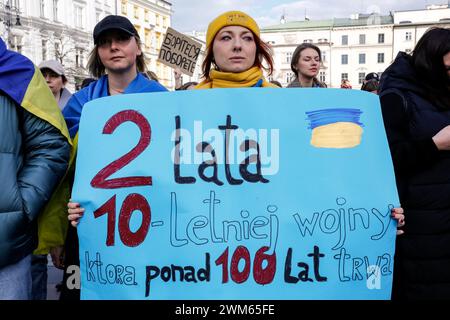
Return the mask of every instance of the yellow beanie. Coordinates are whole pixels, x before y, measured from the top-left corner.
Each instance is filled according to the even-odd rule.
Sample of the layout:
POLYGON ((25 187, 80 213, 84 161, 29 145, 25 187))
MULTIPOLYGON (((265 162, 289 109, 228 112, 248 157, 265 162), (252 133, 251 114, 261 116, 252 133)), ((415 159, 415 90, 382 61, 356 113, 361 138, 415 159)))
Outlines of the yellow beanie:
POLYGON ((259 37, 260 35, 260 30, 255 20, 245 13, 240 11, 230 11, 222 14, 215 19, 209 24, 206 36, 206 46, 209 47, 213 41, 216 35, 223 27, 230 26, 241 26, 247 28, 259 37))

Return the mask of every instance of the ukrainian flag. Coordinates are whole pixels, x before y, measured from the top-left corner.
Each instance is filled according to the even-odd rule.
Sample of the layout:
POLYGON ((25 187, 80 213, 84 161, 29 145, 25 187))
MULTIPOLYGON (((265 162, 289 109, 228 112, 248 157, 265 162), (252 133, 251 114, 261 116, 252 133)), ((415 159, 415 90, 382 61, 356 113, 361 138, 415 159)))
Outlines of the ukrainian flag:
MULTIPOLYGON (((29 59, 18 53, 7 50, 6 45, 0 37, 0 92, 10 98, 18 105, 57 128, 70 144, 72 144, 65 121, 53 95, 47 85, 40 71, 29 59)), ((38 226, 39 248, 33 253, 38 254, 47 254, 52 247, 63 246, 68 225, 65 207, 70 195, 69 186, 61 182, 57 189, 44 209, 38 217, 38 226)))
POLYGON ((26 110, 49 123, 60 130, 61 134, 65 136, 70 144, 71 142, 65 121, 62 115, 54 97, 47 85, 39 69, 26 57, 18 53, 8 50, 3 40, 0 37, 0 91, 26 110))

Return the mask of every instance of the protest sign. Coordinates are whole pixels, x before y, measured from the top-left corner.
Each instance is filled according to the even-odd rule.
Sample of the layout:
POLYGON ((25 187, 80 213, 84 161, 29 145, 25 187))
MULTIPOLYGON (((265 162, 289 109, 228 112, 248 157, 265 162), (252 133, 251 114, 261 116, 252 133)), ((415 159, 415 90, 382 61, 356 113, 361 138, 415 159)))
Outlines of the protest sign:
POLYGON ((252 89, 225 89, 127 95, 97 99, 84 106, 80 125, 76 175, 72 199, 86 209, 79 225, 82 299, 390 299, 396 224, 390 215, 391 208, 399 206, 392 164, 377 96, 366 92, 332 89, 252 89))
POLYGON ((172 68, 179 68, 184 73, 192 77, 196 66, 196 63, 200 55, 202 46, 201 42, 195 40, 169 27, 164 38, 160 51, 158 61, 172 68))

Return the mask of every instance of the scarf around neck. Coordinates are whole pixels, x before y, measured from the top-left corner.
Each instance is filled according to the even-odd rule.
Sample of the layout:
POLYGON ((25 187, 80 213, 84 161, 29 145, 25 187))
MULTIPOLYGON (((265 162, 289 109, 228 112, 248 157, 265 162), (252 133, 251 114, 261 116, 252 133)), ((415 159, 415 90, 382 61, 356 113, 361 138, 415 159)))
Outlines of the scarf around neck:
POLYGON ((225 88, 238 88, 253 87, 257 85, 262 79, 261 87, 277 87, 269 83, 264 79, 262 70, 257 67, 253 67, 248 70, 240 73, 222 72, 214 69, 210 71, 210 81, 205 80, 195 87, 198 89, 225 88))

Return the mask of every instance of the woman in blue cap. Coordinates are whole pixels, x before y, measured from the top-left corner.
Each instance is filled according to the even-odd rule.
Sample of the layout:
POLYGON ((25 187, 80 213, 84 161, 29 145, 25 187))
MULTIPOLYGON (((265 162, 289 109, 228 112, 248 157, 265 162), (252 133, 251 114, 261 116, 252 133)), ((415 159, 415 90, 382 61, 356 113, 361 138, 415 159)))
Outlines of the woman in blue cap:
MULTIPOLYGON (((69 202, 75 168, 74 160, 77 148, 77 135, 81 113, 85 103, 98 98, 109 96, 124 94, 167 91, 167 89, 157 82, 149 79, 142 74, 146 71, 144 56, 139 35, 131 22, 123 16, 109 15, 102 20, 94 27, 93 38, 95 46, 90 55, 87 67, 92 75, 98 79, 72 96, 63 112, 70 135, 74 140, 74 149, 72 153, 69 171, 54 198, 49 210, 55 214, 61 216, 60 212, 66 212, 67 205, 72 212, 80 215, 84 211, 77 202, 69 202)), ((78 250, 78 240, 75 228, 71 228, 67 231, 67 216, 62 216, 60 220, 61 226, 58 235, 61 243, 67 232, 65 264, 66 269, 69 265, 79 265, 78 250)), ((69 290, 66 286, 68 273, 64 272, 63 287, 60 299, 79 299, 79 290, 69 290)))
POLYGON ((90 55, 88 63, 88 69, 93 76, 99 79, 74 95, 74 96, 68 103, 63 113, 67 123, 71 136, 74 137, 77 132, 81 111, 85 103, 97 98, 121 94, 151 92, 167 91, 167 89, 157 82, 146 78, 142 73, 146 71, 144 55, 141 49, 141 44, 138 32, 127 18, 120 16, 111 15, 106 17, 96 25, 93 34, 94 42, 95 46, 90 55))

